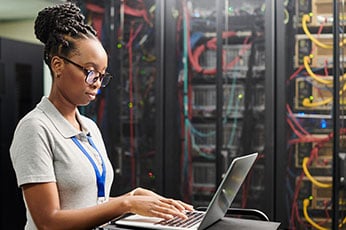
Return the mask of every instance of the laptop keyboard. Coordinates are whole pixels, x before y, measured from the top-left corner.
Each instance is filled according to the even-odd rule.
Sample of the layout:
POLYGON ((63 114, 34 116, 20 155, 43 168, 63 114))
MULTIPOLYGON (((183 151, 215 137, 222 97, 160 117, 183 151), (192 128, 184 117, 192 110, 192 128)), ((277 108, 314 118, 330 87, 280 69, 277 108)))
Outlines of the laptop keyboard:
POLYGON ((175 217, 171 219, 167 220, 162 220, 154 224, 160 225, 178 227, 182 227, 187 228, 192 226, 201 221, 205 213, 203 212, 191 211, 193 212, 187 212, 186 214, 188 218, 186 219, 182 219, 179 217, 175 217))

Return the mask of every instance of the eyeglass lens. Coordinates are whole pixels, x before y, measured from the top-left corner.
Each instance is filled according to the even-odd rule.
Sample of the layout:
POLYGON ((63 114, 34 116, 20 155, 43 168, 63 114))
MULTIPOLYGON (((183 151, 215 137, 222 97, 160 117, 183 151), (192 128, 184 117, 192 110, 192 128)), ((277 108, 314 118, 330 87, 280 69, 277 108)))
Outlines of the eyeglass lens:
POLYGON ((110 81, 111 77, 109 73, 105 73, 104 75, 98 74, 94 71, 93 70, 89 70, 87 73, 87 76, 86 81, 88 84, 92 84, 96 82, 96 81, 100 79, 101 83, 101 87, 103 87, 107 86, 110 81))

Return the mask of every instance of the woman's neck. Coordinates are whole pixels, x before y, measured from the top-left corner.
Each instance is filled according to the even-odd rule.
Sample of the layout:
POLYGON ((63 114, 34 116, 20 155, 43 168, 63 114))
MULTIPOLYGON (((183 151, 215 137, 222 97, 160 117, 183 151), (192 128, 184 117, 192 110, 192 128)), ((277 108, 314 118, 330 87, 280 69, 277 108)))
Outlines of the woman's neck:
POLYGON ((81 131, 81 126, 77 118, 76 114, 76 110, 77 106, 73 105, 67 101, 65 100, 60 100, 57 98, 50 95, 48 98, 51 102, 63 116, 72 126, 81 131))

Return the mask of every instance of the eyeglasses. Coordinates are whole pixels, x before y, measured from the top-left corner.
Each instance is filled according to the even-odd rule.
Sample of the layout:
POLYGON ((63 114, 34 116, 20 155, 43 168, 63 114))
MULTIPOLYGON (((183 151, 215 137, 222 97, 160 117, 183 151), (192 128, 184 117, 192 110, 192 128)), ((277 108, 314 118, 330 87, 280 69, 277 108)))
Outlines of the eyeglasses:
POLYGON ((74 62, 67 58, 62 56, 57 56, 59 57, 70 63, 84 71, 85 76, 85 82, 90 85, 94 84, 97 80, 100 80, 101 84, 101 87, 106 87, 109 83, 112 77, 112 75, 111 75, 107 72, 103 74, 98 71, 94 70, 90 70, 74 62))

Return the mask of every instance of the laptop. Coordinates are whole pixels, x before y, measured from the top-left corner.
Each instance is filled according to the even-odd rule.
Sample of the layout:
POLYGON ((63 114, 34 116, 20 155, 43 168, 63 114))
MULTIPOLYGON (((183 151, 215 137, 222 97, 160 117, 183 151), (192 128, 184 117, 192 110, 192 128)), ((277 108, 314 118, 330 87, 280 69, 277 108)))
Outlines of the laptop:
POLYGON ((188 217, 188 220, 183 220, 181 218, 174 218, 170 220, 164 220, 160 218, 143 216, 136 214, 128 214, 111 222, 118 226, 129 228, 133 228, 169 230, 174 230, 199 229, 197 230, 205 229, 219 220, 224 217, 229 207, 230 207, 240 188, 258 156, 258 153, 252 153, 247 155, 234 158, 226 172, 211 201, 205 211, 193 211, 193 213, 187 213, 188 217), (194 220, 190 220, 190 215, 196 218, 194 220), (179 221, 183 221, 183 224, 178 223, 179 221))

